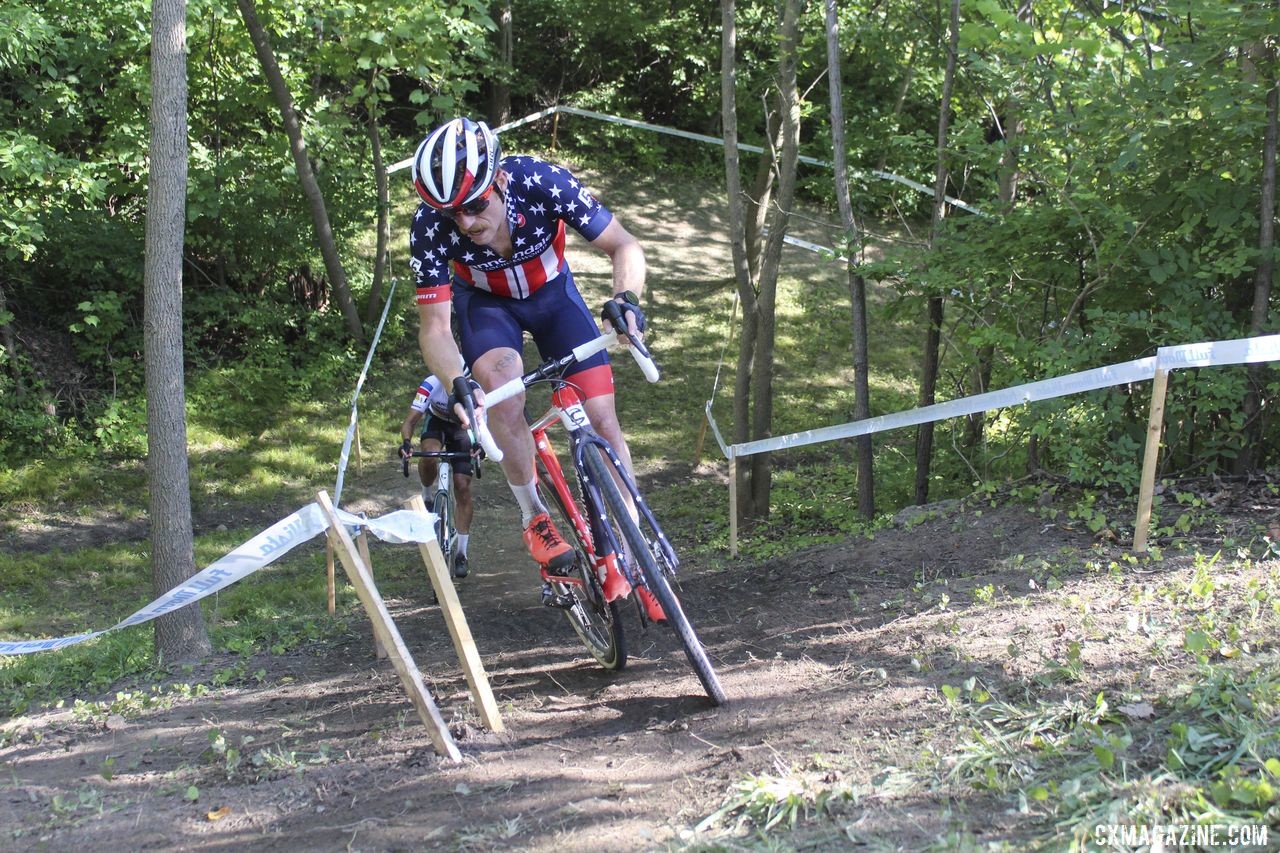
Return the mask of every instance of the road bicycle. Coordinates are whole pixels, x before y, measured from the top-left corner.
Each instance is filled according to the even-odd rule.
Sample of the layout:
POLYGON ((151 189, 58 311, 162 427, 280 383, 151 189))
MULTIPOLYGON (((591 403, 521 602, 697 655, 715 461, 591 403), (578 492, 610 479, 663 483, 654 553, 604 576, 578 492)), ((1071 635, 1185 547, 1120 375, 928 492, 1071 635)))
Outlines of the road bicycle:
POLYGON ((484 452, 477 443, 466 451, 413 451, 406 457, 402 457, 402 470, 405 477, 409 477, 409 460, 413 458, 425 458, 438 460, 438 471, 433 486, 424 488, 424 498, 436 517, 435 533, 447 567, 454 578, 464 578, 467 572, 465 563, 460 566, 457 561, 457 533, 455 528, 456 500, 453 484, 453 462, 472 459, 473 478, 480 479, 480 462, 484 452))
MULTIPOLYGON (((719 679, 673 588, 679 562, 676 553, 613 448, 592 427, 578 389, 564 375, 569 368, 628 337, 631 351, 649 382, 657 382, 659 372, 641 342, 628 335, 609 332, 577 348, 562 358, 548 360, 533 370, 486 393, 484 404, 491 407, 540 382, 552 384, 551 408, 530 422, 539 468, 539 486, 562 534, 568 537, 577 561, 564 580, 544 583, 543 602, 561 609, 594 658, 607 670, 623 670, 627 661, 626 637, 620 617, 622 596, 607 601, 604 589, 615 587, 609 573, 617 571, 633 590, 643 590, 657 600, 666 623, 674 629, 697 676, 715 706, 727 701, 719 679), (579 487, 576 496, 570 487, 546 431, 558 421, 565 427, 569 442, 569 454, 579 487)), ((477 432, 489 458, 500 462, 501 455, 481 420, 477 432)), ((651 622, 644 606, 636 607, 643 628, 651 622)), ((614 327, 622 328, 620 317, 614 327)))

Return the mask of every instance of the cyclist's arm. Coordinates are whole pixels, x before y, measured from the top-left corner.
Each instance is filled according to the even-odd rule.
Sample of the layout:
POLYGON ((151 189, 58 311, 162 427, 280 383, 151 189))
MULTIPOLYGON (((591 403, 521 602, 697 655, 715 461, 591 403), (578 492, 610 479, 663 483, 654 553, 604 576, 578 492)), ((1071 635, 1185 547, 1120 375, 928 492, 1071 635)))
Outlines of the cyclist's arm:
MULTIPOLYGON (((451 329, 451 306, 448 301, 418 304, 420 324, 418 336, 421 353, 427 366, 443 384, 446 389, 452 388, 455 379, 463 375, 461 367, 463 362, 451 329)), ((464 428, 470 425, 462 405, 455 405, 454 410, 464 428)), ((483 393, 477 389, 474 394, 477 411, 482 407, 483 393)))
POLYGON ((411 407, 400 428, 403 441, 412 441, 418 424, 422 421, 424 413, 411 407))
POLYGON ((643 250, 637 239, 624 228, 615 216, 600 234, 591 243, 611 258, 613 274, 613 294, 617 294, 629 289, 639 298, 643 293, 646 275, 646 262, 643 250))

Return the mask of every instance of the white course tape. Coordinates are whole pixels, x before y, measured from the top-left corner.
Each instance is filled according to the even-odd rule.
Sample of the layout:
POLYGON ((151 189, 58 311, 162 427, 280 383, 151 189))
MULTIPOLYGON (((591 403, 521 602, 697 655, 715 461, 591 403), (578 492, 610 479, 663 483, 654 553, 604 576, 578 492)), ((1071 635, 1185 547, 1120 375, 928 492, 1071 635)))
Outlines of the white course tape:
POLYGON ((723 438, 719 428, 712 414, 712 401, 709 400, 706 404, 706 416, 716 441, 725 457, 730 458, 730 450, 723 438))
POLYGON ((1280 334, 1243 339, 1201 343, 1159 348, 1157 354, 1158 366, 1167 371, 1177 369, 1263 362, 1280 360, 1280 334))
POLYGON ((901 412, 866 419, 845 424, 733 445, 729 449, 737 457, 863 435, 1047 399, 1153 378, 1157 360, 1155 356, 1080 372, 901 412))
MULTIPOLYGON (((494 133, 500 133, 558 113, 585 117, 701 142, 724 146, 723 138, 681 130, 674 128, 568 106, 554 106, 494 128, 494 133)), ((927 195, 934 195, 933 189, 918 182, 881 170, 862 171, 850 170, 851 174, 857 177, 871 176, 899 183, 927 195)), ((983 211, 951 196, 944 196, 945 201, 955 207, 977 215, 988 216, 983 211)), ((797 161, 829 169, 835 168, 831 162, 801 155, 797 161)), ((388 175, 409 167, 413 161, 411 156, 391 165, 386 170, 388 175)), ((737 147, 740 151, 761 154, 765 151, 764 147, 739 142, 737 147)))
POLYGON ((358 422, 358 395, 367 376, 370 364, 384 328, 398 280, 393 278, 385 301, 384 308, 352 396, 351 410, 348 427, 341 450, 338 465, 338 470, 333 499, 334 505, 339 507, 346 469, 349 459, 350 450, 358 422))
MULTIPOLYGON (((116 629, 138 625, 179 609, 219 591, 277 560, 299 545, 326 531, 329 523, 318 503, 312 503, 273 525, 193 576, 181 585, 157 598, 130 616, 107 629, 63 637, 28 641, 0 641, 0 655, 17 655, 57 649, 83 642, 116 629)), ((435 517, 408 510, 400 510, 376 519, 365 519, 339 509, 338 517, 345 524, 355 527, 364 526, 380 539, 397 544, 433 541, 435 517)))

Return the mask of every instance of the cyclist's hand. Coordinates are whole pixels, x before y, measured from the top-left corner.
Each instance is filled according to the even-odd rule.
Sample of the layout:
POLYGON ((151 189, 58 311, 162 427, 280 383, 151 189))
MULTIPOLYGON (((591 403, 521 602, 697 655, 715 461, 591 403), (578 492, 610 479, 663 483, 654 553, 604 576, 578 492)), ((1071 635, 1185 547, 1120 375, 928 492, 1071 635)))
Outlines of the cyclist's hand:
POLYGON ((413 450, 413 446, 411 440, 407 438, 403 440, 399 450, 400 459, 406 460, 410 459, 413 450))
POLYGON ((604 304, 601 314, 602 320, 610 330, 625 331, 626 336, 638 336, 644 332, 646 325, 646 318, 638 303, 630 300, 636 299, 630 291, 625 291, 604 304))
POLYGON ((473 379, 459 377, 454 380, 454 390, 449 396, 449 408, 464 428, 471 428, 472 422, 467 411, 469 403, 474 412, 478 415, 484 410, 484 394, 479 384, 473 379))

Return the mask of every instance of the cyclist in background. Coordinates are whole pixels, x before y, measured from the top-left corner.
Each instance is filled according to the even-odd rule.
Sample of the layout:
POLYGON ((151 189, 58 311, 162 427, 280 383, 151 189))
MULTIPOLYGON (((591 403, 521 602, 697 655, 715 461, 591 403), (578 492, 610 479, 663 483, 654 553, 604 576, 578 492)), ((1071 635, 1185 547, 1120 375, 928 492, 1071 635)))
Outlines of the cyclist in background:
MULTIPOLYGON (((431 131, 419 146, 412 161, 413 184, 422 200, 414 216, 409 243, 420 322, 419 343, 427 368, 450 385, 460 374, 458 348, 450 329, 450 302, 457 318, 461 352, 482 387, 491 389, 522 374, 523 332, 530 332, 543 358, 558 358, 600 334, 595 319, 578 292, 564 254, 566 224, 612 260, 612 293, 632 334, 642 333, 646 322, 639 305, 646 274, 644 251, 634 237, 566 168, 527 156, 501 157, 498 139, 485 123, 459 117, 431 131)), ((504 455, 501 465, 521 509, 525 543, 546 579, 568 572, 574 561, 572 550, 557 531, 537 493, 533 443, 523 414, 524 396, 519 395, 488 412, 488 425, 504 455)), ((613 377, 606 353, 600 353, 570 371, 568 379, 580 388, 590 420, 630 470, 630 456, 615 411, 613 377)), ((474 394, 477 406, 483 405, 483 393, 474 394)))
MULTIPOLYGON (((465 428, 461 425, 449 404, 449 395, 436 377, 429 375, 420 384, 401 427, 402 443, 400 450, 401 458, 408 460, 413 449, 412 438, 418 424, 425 419, 420 435, 420 449, 425 452, 442 450, 466 453, 472 448, 465 428)), ((467 551, 473 508, 471 485, 474 469, 469 456, 452 461, 452 487, 454 491, 456 511, 455 515, 456 545, 451 556, 450 570, 456 578, 466 577, 469 570, 467 551)), ((439 466, 438 459, 418 457, 418 472, 427 509, 433 512, 432 499, 439 466)))

